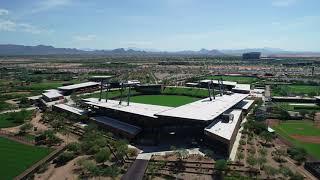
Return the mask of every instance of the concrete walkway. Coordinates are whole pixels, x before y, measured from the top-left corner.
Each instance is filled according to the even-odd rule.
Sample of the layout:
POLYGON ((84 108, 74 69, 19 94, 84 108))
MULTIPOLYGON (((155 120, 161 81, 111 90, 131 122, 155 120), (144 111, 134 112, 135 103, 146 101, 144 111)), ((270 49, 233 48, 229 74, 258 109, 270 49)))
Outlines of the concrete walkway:
MULTIPOLYGON (((23 109, 15 109, 13 110, 1 111, 0 114, 8 113, 13 112, 19 112, 23 109)), ((34 110, 38 108, 36 107, 28 107, 30 108, 25 108, 25 110, 34 110)))
MULTIPOLYGON (((239 145, 240 140, 242 135, 241 131, 243 130, 243 127, 241 126, 238 132, 234 143, 231 151, 230 154, 229 158, 231 161, 235 161, 236 157, 236 155, 239 145)), ((241 124, 245 123, 247 120, 247 118, 244 118, 241 124)))
POLYGON ((140 159, 136 159, 129 169, 128 170, 124 176, 122 176, 121 180, 142 180, 144 176, 144 174, 147 168, 149 160, 140 159))

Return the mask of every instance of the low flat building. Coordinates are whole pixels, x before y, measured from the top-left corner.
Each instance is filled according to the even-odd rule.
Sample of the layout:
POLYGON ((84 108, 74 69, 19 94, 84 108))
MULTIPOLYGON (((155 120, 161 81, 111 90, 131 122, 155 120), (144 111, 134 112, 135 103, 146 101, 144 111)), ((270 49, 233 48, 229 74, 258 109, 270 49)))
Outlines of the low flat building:
POLYGON ((42 93, 42 99, 46 101, 46 102, 50 102, 54 101, 63 100, 64 98, 64 97, 59 91, 55 90, 52 90, 42 93))
POLYGON ((279 96, 274 96, 270 99, 272 99, 272 101, 277 102, 289 102, 304 103, 316 103, 317 101, 317 99, 315 98, 304 97, 298 96, 291 97, 283 96, 285 97, 279 96))
POLYGON ((242 55, 242 59, 245 60, 259 60, 261 57, 261 52, 250 52, 246 53, 243 53, 242 55))
MULTIPOLYGON (((242 120, 242 110, 234 109, 235 110, 230 110, 224 113, 229 114, 229 118, 223 118, 225 119, 219 118, 215 119, 210 125, 205 128, 204 132, 207 137, 212 140, 215 141, 222 142, 225 146, 225 147, 229 153, 230 152, 232 148, 234 142, 242 120)), ((210 139, 209 141, 210 144, 210 139)))
POLYGON ((65 95, 69 95, 73 93, 81 93, 92 92, 98 90, 100 87, 100 83, 96 82, 84 82, 86 83, 75 84, 66 86, 58 87, 58 90, 62 92, 65 95))
POLYGON ((233 89, 232 87, 232 92, 238 93, 242 93, 249 94, 251 91, 251 85, 249 84, 236 84, 236 85, 233 89))
POLYGON ((76 115, 83 116, 81 115, 86 115, 88 112, 85 110, 84 110, 77 108, 64 104, 55 104, 57 105, 53 105, 52 108, 53 111, 68 113, 70 113, 76 115))

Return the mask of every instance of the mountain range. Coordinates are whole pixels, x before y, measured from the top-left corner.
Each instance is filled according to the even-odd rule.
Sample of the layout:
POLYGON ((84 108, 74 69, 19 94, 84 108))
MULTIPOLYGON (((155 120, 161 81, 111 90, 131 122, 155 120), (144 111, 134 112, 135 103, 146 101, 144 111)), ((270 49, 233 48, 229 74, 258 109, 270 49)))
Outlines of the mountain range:
POLYGON ((278 57, 285 57, 290 56, 299 57, 297 56, 306 57, 313 57, 315 56, 320 57, 320 52, 304 52, 286 51, 281 49, 273 48, 267 48, 245 49, 232 49, 218 50, 214 49, 210 50, 205 49, 201 49, 198 51, 194 51, 188 50, 171 52, 167 51, 146 50, 135 48, 126 48, 128 49, 120 48, 109 50, 83 49, 69 48, 56 48, 52 46, 43 45, 31 46, 20 45, 10 44, 0 44, 0 55, 4 56, 27 55, 186 55, 219 56, 238 56, 246 52, 261 52, 263 56, 278 57))

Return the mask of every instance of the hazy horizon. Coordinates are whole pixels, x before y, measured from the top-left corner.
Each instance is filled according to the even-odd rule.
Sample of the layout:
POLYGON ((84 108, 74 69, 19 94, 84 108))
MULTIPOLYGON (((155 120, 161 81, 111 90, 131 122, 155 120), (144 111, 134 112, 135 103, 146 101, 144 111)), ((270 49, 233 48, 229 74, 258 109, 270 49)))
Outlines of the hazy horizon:
POLYGON ((320 2, 315 0, 268 0, 264 1, 248 0, 234 2, 230 0, 223 1, 211 0, 170 0, 152 1, 148 0, 124 1, 105 1, 99 0, 93 1, 71 0, 38 0, 22 1, 15 0, 11 1, 0 2, 0 44, 37 45, 41 44, 59 47, 85 49, 96 49, 135 48, 162 51, 200 50, 200 48, 225 50, 268 47, 273 48, 278 48, 289 51, 303 51, 320 52, 319 42, 320 14, 317 7, 320 6, 320 2))

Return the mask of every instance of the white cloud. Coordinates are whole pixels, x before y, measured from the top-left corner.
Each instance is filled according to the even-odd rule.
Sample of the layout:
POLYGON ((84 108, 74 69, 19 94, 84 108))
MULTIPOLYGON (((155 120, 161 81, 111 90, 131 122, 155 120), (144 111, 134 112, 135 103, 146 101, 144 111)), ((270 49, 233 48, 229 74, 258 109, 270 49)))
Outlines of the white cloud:
POLYGON ((1 20, 0 18, 0 31, 16 31, 17 26, 16 23, 10 20, 1 20))
POLYGON ((272 6, 279 7, 287 7, 295 3, 296 3, 297 0, 275 0, 272 2, 272 6))
POLYGON ((40 3, 36 4, 34 8, 32 8, 34 9, 30 11, 33 13, 37 13, 38 12, 45 11, 55 8, 68 5, 71 3, 71 0, 44 0, 40 1, 40 3))
POLYGON ((91 41, 96 40, 97 36, 95 35, 90 34, 88 35, 75 36, 72 38, 76 41, 91 41))
POLYGON ((0 16, 4 15, 8 15, 9 13, 10 12, 6 9, 0 9, 0 16))
POLYGON ((50 33, 54 32, 53 31, 44 29, 27 23, 23 23, 15 22, 11 20, 6 20, 0 19, 0 31, 18 32, 25 32, 33 34, 50 33))

